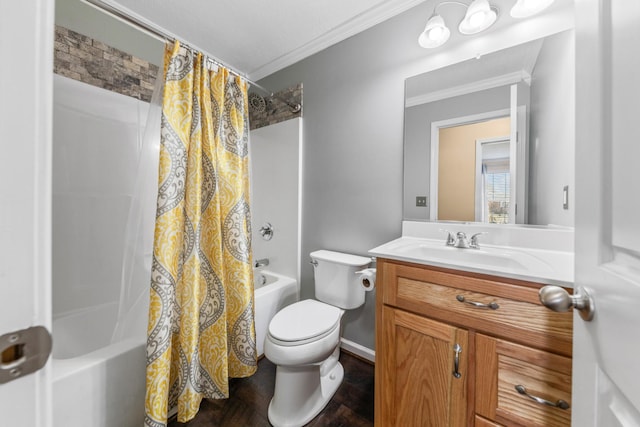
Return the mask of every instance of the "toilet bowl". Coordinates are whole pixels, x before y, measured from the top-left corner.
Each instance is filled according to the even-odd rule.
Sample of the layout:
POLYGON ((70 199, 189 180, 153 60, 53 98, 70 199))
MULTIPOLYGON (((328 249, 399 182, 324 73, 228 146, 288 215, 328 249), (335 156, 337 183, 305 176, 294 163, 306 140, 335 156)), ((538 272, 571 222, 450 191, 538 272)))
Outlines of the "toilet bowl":
POLYGON ((265 341, 265 356, 277 366, 274 396, 269 406, 269 420, 274 426, 283 427, 301 426, 309 422, 324 408, 335 392, 342 381, 344 375, 342 367, 338 362, 340 333, 340 319, 344 311, 332 306, 313 300, 304 300, 289 306, 277 313, 272 320, 265 341), (295 326, 306 325, 301 319, 311 319, 314 328, 301 329, 295 326))
POLYGON ((328 251, 316 251, 311 254, 314 271, 316 298, 326 302, 310 299, 301 301, 288 306, 276 314, 270 322, 264 345, 265 356, 277 366, 275 390, 268 411, 269 422, 276 427, 299 427, 311 421, 326 405, 335 393, 344 378, 344 369, 338 360, 341 329, 341 320, 345 309, 356 308, 364 303, 364 291, 359 284, 357 271, 371 262, 369 258, 328 251))

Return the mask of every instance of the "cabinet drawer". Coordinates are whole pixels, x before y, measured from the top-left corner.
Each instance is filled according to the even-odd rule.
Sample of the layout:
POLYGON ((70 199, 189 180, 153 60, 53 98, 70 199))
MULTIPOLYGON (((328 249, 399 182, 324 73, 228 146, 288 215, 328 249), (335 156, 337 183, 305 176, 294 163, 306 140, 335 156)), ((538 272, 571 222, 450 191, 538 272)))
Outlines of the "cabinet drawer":
POLYGON ((383 282, 391 287, 384 290, 385 303, 391 305, 496 336, 506 338, 532 346, 566 355, 571 355, 572 347, 572 313, 555 313, 540 304, 538 298, 539 285, 529 283, 519 284, 488 276, 456 273, 441 269, 435 269, 385 262, 384 274, 388 276, 383 282))
POLYGON ((476 340, 476 413, 484 417, 502 424, 509 425, 544 426, 548 427, 563 426, 571 426, 571 359, 498 339, 478 334, 476 340), (563 407, 554 407, 535 400, 530 395, 563 407), (516 391, 518 386, 523 387, 520 392, 516 391), (525 391, 529 396, 520 393, 525 391))

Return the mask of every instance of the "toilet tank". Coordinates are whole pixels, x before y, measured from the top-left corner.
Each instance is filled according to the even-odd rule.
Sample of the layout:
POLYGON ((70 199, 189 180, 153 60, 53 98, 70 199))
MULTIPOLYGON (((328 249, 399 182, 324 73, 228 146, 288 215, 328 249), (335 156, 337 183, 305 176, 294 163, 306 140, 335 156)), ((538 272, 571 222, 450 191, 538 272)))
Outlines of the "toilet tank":
POLYGON ((345 309, 351 309, 356 308, 364 304, 365 296, 365 290, 360 284, 359 277, 356 273, 370 264, 371 258, 325 250, 311 252, 310 256, 314 265, 314 273, 315 295, 316 299, 331 305, 345 309))

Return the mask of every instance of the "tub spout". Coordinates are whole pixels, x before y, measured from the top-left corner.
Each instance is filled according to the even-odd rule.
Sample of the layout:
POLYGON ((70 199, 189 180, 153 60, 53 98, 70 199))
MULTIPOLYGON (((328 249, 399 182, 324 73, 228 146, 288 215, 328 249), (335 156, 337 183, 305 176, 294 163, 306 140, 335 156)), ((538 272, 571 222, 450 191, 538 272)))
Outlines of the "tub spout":
POLYGON ((264 267, 269 265, 269 260, 268 258, 264 258, 262 259, 256 260, 254 263, 254 267, 257 268, 264 267))

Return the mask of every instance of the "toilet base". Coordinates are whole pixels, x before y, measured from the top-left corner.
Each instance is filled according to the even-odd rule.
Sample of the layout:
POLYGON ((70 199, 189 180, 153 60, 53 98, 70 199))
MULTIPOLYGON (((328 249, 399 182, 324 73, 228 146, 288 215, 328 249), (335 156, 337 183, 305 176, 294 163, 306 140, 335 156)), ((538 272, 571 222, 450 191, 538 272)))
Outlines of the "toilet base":
POLYGON ((277 366, 275 392, 268 409, 268 417, 271 424, 275 427, 299 427, 305 425, 321 412, 336 392, 344 377, 344 369, 338 360, 340 351, 339 346, 326 361, 320 364, 301 366, 277 366))

